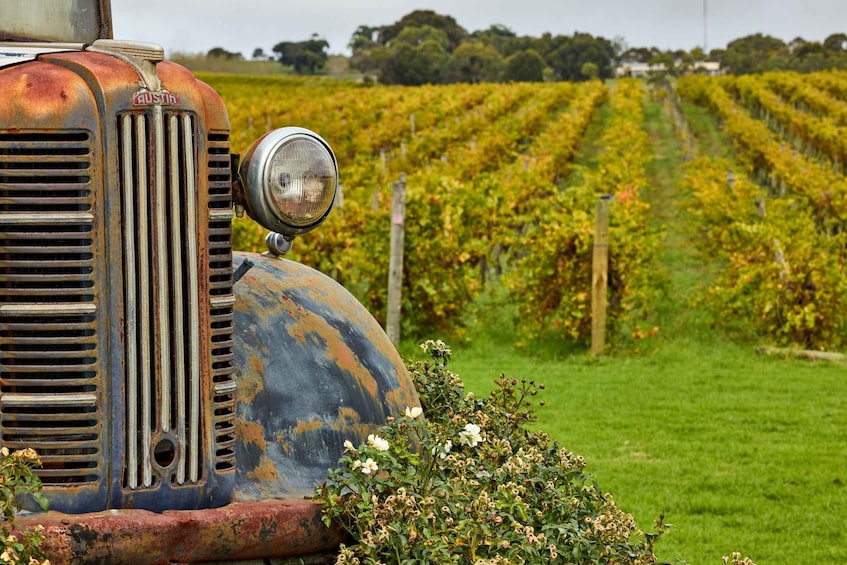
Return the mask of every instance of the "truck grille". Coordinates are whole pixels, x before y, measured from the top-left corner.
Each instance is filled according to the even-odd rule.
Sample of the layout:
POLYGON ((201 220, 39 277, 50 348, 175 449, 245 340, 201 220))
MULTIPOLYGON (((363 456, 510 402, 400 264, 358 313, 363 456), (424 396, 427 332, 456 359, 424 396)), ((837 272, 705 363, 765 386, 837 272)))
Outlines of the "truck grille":
POLYGON ((94 213, 91 175, 92 149, 89 132, 71 131, 59 133, 33 132, 0 132, 0 395, 0 432, 3 444, 11 449, 34 447, 42 457, 44 467, 37 472, 45 485, 96 483, 102 476, 100 407, 102 393, 100 379, 97 318, 100 301, 98 284, 94 274, 97 257, 95 238, 97 221, 94 213))
POLYGON ((232 361, 232 266, 221 261, 231 253, 231 202, 227 140, 208 139, 211 193, 206 214, 198 215, 199 200, 197 187, 198 151, 194 114, 156 110, 144 113, 130 113, 119 116, 120 170, 122 201, 126 355, 126 417, 127 443, 124 486, 130 489, 155 487, 161 479, 178 485, 202 481, 205 453, 203 414, 208 409, 206 396, 211 395, 215 441, 214 468, 225 471, 233 467, 231 444, 234 424, 234 387, 232 361), (204 392, 201 374, 211 374, 213 390, 204 392), (224 150, 226 154, 226 168, 220 167, 224 150), (208 282, 200 279, 202 273, 210 273, 208 282), (208 225, 198 229, 203 217, 208 225), (210 365, 204 368, 203 352, 210 365), (208 241, 197 237, 207 232, 208 241))
POLYGON ((218 472, 235 471, 235 370, 233 358, 233 269, 232 246, 232 190, 229 139, 228 133, 210 133, 208 141, 209 151, 209 279, 211 315, 211 346, 213 397, 214 406, 215 468, 218 472))

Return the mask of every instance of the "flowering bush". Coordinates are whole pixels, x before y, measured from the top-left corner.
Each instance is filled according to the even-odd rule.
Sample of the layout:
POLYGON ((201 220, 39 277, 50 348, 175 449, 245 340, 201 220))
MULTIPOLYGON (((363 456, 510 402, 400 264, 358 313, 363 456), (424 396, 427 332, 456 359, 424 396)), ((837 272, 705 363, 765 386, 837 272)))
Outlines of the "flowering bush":
POLYGON ((556 445, 545 433, 528 431, 524 425, 534 420, 530 400, 544 386, 527 380, 498 379, 495 391, 484 401, 464 392, 461 379, 446 368, 452 352, 442 341, 428 341, 422 346, 432 359, 408 365, 423 406, 409 407, 401 417, 391 420, 361 446, 346 442, 346 452, 315 496, 323 505, 325 524, 336 521, 352 535, 356 544, 342 548, 335 563, 446 563, 471 564, 556 563, 603 563, 626 564, 654 563, 653 544, 658 534, 645 534, 584 471, 584 459, 556 445))
POLYGON ((730 556, 723 556, 722 561, 723 565, 756 565, 751 559, 747 557, 743 557, 741 553, 737 552, 733 552, 730 556))
POLYGON ((12 452, 5 446, 0 448, 0 507, 4 521, 0 525, 0 540, 2 547, 0 562, 14 564, 39 565, 49 565, 49 561, 45 559, 40 547, 43 540, 43 529, 40 525, 35 531, 24 531, 18 536, 14 534, 16 513, 22 508, 20 498, 27 495, 32 497, 43 509, 47 510, 47 500, 41 493, 41 482, 37 475, 33 472, 33 468, 41 465, 40 458, 34 450, 29 448, 12 452))

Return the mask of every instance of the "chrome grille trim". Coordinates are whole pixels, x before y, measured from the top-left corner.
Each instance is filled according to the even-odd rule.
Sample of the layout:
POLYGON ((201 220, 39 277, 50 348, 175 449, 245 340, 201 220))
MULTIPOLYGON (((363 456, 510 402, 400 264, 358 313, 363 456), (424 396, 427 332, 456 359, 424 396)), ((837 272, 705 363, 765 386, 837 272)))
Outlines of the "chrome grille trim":
POLYGON ((127 380, 126 395, 127 448, 126 452, 124 486, 129 489, 155 487, 161 480, 179 484, 196 483, 202 480, 203 442, 201 438, 203 406, 202 398, 201 331, 197 199, 195 117, 192 113, 154 108, 146 112, 128 113, 119 117, 123 206, 125 287, 127 380), (165 467, 151 455, 169 438, 175 439, 171 462, 165 467))
POLYGON ((92 394, 52 394, 46 398, 42 395, 36 394, 4 394, 0 399, 0 403, 4 408, 49 407, 96 407, 98 399, 96 395, 92 394))
POLYGON ((227 383, 222 383, 215 386, 215 394, 229 394, 234 392, 237 388, 235 382, 231 382, 227 383))
POLYGON ((17 225, 37 225, 46 222, 57 224, 77 224, 81 223, 90 224, 94 222, 94 214, 84 213, 63 213, 41 214, 19 213, 6 213, 0 214, 0 224, 17 225))
POLYGON ((214 297, 210 298, 210 304, 213 309, 218 309, 232 307, 235 305, 236 300, 235 296, 222 296, 218 297, 214 297))
POLYGON ((232 220, 233 216, 233 211, 230 209, 222 210, 213 209, 209 211, 209 220, 215 222, 224 221, 228 222, 232 220))
POLYGON ((77 316, 83 314, 95 314, 97 310, 96 304, 86 303, 55 303, 53 304, 30 304, 0 305, 0 315, 37 316, 77 316))
POLYGON ((155 106, 153 110, 153 137, 155 182, 153 187, 154 199, 154 227, 156 251, 155 255, 158 278, 158 300, 155 301, 158 336, 156 343, 158 358, 157 372, 159 376, 160 397, 159 402, 161 412, 159 424, 163 432, 169 432, 171 421, 170 416, 171 396, 170 391, 171 379, 166 377, 171 373, 169 299, 177 300, 181 293, 179 287, 173 295, 169 295, 169 288, 166 283, 174 273, 168 271, 167 261, 168 253, 168 245, 165 215, 165 205, 167 198, 165 155, 165 136, 163 111, 161 106, 155 106))
MULTIPOLYGON (((191 410, 192 418, 190 430, 191 434, 189 453, 189 479, 195 481, 199 479, 200 447, 200 440, 199 431, 201 427, 200 417, 201 411, 200 402, 201 386, 199 361, 191 366, 191 410)), ((200 359, 200 339, 199 332, 200 322, 199 305, 198 301, 192 301, 190 311, 189 343, 192 359, 200 359)), ((196 198, 187 199, 187 219, 189 224, 188 235, 189 257, 199 257, 197 235, 198 229, 196 221, 197 215, 196 198)), ((186 171, 192 171, 186 177, 186 191, 190 194, 197 194, 194 172, 195 166, 194 158, 195 150, 186 152, 186 171)), ((191 261, 188 269, 190 296, 199 297, 199 277, 196 261, 191 261)), ((184 116, 183 132, 184 136, 184 146, 188 147, 192 139, 191 123, 188 116, 184 116)))
MULTIPOLYGON (((138 446, 134 438, 135 432, 138 428, 138 413, 128 408, 138 405, 138 348, 134 340, 127 339, 126 349, 127 409, 127 483, 133 488, 138 485, 138 446)), ((122 118, 121 129, 123 150, 121 157, 124 209, 123 220, 126 233, 135 233, 135 213, 133 193, 134 189, 133 160, 132 152, 128 148, 132 148, 132 116, 127 115, 122 118)), ((125 328, 137 328, 137 297, 134 285, 126 285, 125 294, 125 328)), ((136 272, 135 248, 131 239, 124 236, 124 267, 129 272, 136 272)), ((139 119, 139 129, 143 129, 142 115, 139 119)))

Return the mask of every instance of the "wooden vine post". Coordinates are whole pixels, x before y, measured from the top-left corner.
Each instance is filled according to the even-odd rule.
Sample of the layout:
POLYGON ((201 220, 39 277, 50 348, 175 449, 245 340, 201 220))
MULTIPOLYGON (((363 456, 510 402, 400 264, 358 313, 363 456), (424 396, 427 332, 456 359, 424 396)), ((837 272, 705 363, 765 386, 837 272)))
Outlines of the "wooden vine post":
POLYGON ((390 256, 388 288, 386 332, 390 340, 395 346, 399 346, 400 338, 401 306, 402 300, 403 264, 405 201, 406 175, 401 173, 400 180, 392 182, 392 199, 390 245, 390 256))
POLYGON ((609 227, 609 211, 612 195, 605 194, 598 197, 596 206, 595 229, 593 251, 592 280, 592 306, 591 315, 592 321, 591 344, 591 351, 593 355, 600 355, 604 352, 605 344, 605 333, 607 312, 609 227))

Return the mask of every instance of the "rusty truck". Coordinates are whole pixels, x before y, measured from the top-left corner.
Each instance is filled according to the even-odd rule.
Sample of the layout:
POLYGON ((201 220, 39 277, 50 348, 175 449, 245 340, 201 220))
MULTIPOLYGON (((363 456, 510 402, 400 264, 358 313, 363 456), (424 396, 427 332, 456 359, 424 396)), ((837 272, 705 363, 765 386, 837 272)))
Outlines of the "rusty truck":
POLYGON ((331 553, 343 536, 321 524, 319 507, 307 499, 343 451, 343 441, 359 439, 418 399, 401 359, 378 323, 343 287, 313 269, 280 257, 294 239, 318 227, 331 211, 338 183, 338 163, 328 143, 315 132, 291 126, 266 133, 241 157, 230 153, 230 121, 221 96, 183 67, 165 60, 162 46, 113 38, 110 0, 3 0, 0 4, 0 444, 11 449, 34 447, 44 463, 37 471, 51 509, 22 517, 21 524, 45 526, 47 554, 52 563, 178 563, 257 560, 331 553), (254 254, 232 250, 232 217, 242 211, 269 231, 267 253, 254 254))

